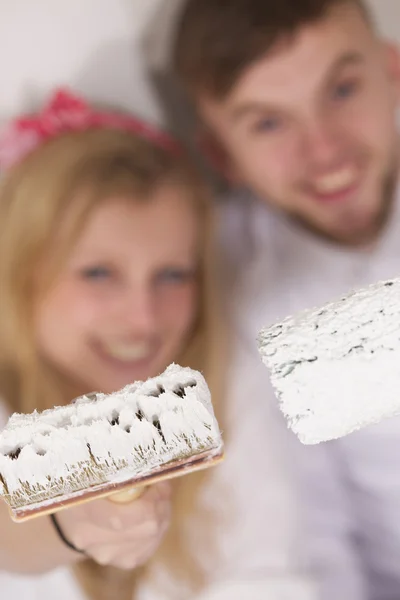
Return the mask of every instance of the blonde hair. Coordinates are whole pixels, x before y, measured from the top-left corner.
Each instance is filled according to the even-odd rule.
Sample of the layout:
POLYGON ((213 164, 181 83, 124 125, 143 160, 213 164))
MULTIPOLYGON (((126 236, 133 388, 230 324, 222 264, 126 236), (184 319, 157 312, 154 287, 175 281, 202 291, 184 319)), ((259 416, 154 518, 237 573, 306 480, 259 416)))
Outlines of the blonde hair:
MULTIPOLYGON (((7 173, 0 185, 0 393, 13 412, 32 412, 70 401, 66 385, 38 355, 33 332, 33 317, 35 306, 46 286, 51 283, 93 210, 104 200, 119 194, 143 203, 160 186, 168 183, 184 185, 201 224, 203 245, 201 255, 199 313, 189 340, 181 356, 174 359, 180 363, 203 371, 210 385, 217 414, 221 418, 222 379, 221 374, 224 336, 221 331, 213 273, 211 208, 207 191, 189 162, 182 156, 177 156, 132 133, 116 130, 99 129, 64 134, 41 145, 7 173), (52 261, 49 271, 39 285, 35 274, 51 246, 52 261)), ((197 492, 208 474, 199 474, 182 479, 175 487, 173 525, 155 560, 161 560, 178 579, 187 579, 194 589, 202 586, 202 572, 181 534, 180 523, 184 515, 190 515, 195 509, 197 492)), ((95 600, 114 598, 130 600, 133 596, 135 583, 145 575, 145 570, 127 573, 98 565, 91 561, 84 561, 75 568, 76 574, 88 596, 95 600)))

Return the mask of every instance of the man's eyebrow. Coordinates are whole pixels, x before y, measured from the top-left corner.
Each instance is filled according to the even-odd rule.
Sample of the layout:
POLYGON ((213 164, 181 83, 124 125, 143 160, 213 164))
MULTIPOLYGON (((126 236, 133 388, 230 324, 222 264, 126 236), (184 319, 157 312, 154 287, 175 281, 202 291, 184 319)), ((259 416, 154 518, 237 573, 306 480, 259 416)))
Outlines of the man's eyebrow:
MULTIPOLYGON (((238 106, 232 111, 231 118, 231 122, 237 122, 249 116, 259 113, 272 112, 270 113, 276 112, 276 107, 260 101, 253 101, 245 103, 238 106)), ((355 51, 353 52, 349 52, 341 56, 333 63, 328 71, 327 80, 333 79, 335 75, 347 66, 362 65, 365 61, 365 57, 360 53, 355 51)))
POLYGON ((333 77, 335 75, 342 69, 347 66, 353 66, 362 65, 365 61, 365 57, 361 53, 353 51, 355 52, 349 52, 341 56, 333 63, 328 72, 328 79, 333 77))

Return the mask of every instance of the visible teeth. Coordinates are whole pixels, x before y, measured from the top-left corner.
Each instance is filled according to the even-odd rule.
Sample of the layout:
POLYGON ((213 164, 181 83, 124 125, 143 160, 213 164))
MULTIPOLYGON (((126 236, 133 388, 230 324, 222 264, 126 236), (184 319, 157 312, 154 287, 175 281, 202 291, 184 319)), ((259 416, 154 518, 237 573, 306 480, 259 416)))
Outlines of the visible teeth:
POLYGON ((318 178, 320 179, 314 181, 314 186, 318 193, 334 193, 345 189, 354 184, 356 180, 357 174, 354 168, 348 167, 337 171, 334 173, 318 178))
POLYGON ((140 360, 147 357, 150 353, 150 347, 148 343, 138 343, 134 344, 114 344, 106 346, 106 350, 109 355, 113 358, 126 361, 140 360))

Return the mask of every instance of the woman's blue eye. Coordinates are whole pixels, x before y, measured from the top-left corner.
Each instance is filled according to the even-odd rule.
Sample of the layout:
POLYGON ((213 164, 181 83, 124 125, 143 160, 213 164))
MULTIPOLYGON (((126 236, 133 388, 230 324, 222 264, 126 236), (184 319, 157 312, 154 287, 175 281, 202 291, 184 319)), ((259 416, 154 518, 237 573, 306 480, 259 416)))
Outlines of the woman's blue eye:
POLYGON ((90 267, 83 270, 82 273, 83 278, 89 280, 100 280, 105 279, 111 276, 111 272, 109 269, 105 267, 98 266, 96 267, 90 267))
POLYGON ((185 283, 189 280, 194 277, 194 273, 192 270, 174 269, 166 269, 162 271, 157 275, 157 282, 160 283, 176 284, 185 283))

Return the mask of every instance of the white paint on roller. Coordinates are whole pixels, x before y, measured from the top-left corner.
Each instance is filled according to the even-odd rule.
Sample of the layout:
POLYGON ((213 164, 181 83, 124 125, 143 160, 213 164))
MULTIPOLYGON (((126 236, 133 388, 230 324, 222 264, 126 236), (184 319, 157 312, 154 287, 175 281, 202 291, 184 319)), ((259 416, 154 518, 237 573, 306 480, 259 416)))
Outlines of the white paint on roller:
POLYGON ((378 283, 317 309, 309 310, 262 330, 259 336, 259 348, 264 364, 269 368, 272 382, 278 396, 280 407, 288 421, 289 426, 304 444, 313 444, 341 437, 365 426, 378 422, 384 418, 400 414, 400 279, 378 283))
POLYGON ((60 482, 64 481, 66 488, 63 493, 68 493, 71 476, 82 477, 84 470, 94 466, 98 477, 99 470, 103 481, 116 482, 145 474, 162 465, 186 456, 191 456, 205 449, 221 450, 222 442, 217 422, 214 416, 208 387, 201 373, 172 364, 162 375, 144 382, 137 382, 111 395, 98 394, 95 399, 87 397, 80 398, 73 404, 27 415, 13 415, 0 436, 0 472, 3 483, 2 493, 11 497, 16 494, 22 497, 18 502, 28 504, 34 500, 34 490, 47 490, 47 500, 60 493, 60 482), (30 485, 27 493, 25 485, 30 485))

